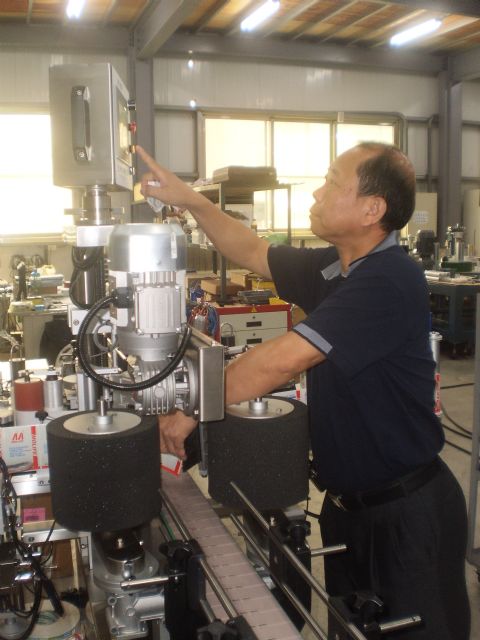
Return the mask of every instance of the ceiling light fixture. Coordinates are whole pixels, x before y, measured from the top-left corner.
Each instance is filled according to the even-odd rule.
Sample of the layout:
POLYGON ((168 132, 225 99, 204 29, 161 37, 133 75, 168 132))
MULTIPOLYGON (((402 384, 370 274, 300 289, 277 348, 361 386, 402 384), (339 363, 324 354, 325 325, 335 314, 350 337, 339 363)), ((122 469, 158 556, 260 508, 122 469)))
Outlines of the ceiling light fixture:
POLYGON ((434 18, 398 33, 390 39, 390 44, 393 46, 400 46, 410 41, 429 34, 437 30, 442 24, 441 20, 435 19, 434 18))
POLYGON ((240 25, 241 31, 252 31, 260 24, 266 20, 276 12, 279 8, 280 4, 280 0, 268 0, 259 7, 242 21, 240 25))
POLYGON ((66 14, 69 19, 78 19, 82 12, 85 4, 85 0, 69 0, 66 10, 66 14))

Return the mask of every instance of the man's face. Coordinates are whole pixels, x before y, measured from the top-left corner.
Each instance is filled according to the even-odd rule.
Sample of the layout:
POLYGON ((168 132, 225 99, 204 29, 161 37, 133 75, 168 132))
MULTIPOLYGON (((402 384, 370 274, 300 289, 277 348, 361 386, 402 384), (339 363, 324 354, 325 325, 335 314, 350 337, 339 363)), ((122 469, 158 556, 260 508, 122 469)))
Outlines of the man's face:
POLYGON ((337 241, 351 234, 359 227, 366 204, 366 197, 357 195, 359 182, 357 174, 357 166, 371 156, 372 152, 364 149, 354 148, 337 157, 329 169, 324 185, 315 191, 313 195, 315 201, 310 210, 311 229, 314 234, 321 238, 331 242, 337 241))

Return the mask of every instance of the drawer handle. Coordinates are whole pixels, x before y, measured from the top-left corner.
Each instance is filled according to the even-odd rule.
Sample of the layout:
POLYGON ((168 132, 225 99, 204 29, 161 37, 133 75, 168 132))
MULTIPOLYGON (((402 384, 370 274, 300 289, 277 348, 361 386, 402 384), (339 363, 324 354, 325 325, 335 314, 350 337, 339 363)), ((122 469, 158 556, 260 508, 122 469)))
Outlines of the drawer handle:
POLYGON ((248 344, 255 344, 262 343, 262 338, 253 338, 251 339, 247 339, 246 342, 248 344))
POLYGON ((252 321, 248 322, 247 320, 246 325, 248 327, 261 327, 262 325, 262 321, 252 321))

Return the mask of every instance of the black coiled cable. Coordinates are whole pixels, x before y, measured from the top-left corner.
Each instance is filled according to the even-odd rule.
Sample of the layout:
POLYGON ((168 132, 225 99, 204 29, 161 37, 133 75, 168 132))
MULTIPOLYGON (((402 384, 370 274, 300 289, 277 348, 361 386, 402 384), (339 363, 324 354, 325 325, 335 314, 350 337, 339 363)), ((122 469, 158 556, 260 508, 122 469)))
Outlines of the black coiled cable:
POLYGON ((99 384, 115 390, 126 391, 141 391, 157 384, 173 373, 180 362, 184 354, 192 332, 191 327, 187 324, 183 333, 181 342, 175 355, 164 369, 147 380, 131 384, 125 383, 114 382, 97 373, 91 365, 88 359, 88 355, 84 349, 84 343, 86 339, 87 331, 89 324, 98 311, 116 300, 115 295, 109 295, 101 299, 92 305, 84 319, 80 327, 78 334, 78 355, 80 364, 89 377, 99 384))

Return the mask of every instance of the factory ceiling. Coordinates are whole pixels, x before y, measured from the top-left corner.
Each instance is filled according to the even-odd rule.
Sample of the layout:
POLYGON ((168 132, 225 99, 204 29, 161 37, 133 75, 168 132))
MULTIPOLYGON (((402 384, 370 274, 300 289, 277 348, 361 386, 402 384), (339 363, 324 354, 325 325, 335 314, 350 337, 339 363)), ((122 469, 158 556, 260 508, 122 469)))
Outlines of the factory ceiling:
POLYGON ((438 31, 409 44, 398 56, 404 57, 415 55, 422 61, 420 70, 435 72, 440 68, 439 59, 480 50, 480 0, 281 0, 279 10, 252 33, 244 34, 240 28, 240 22, 265 0, 86 0, 82 16, 76 21, 66 20, 67 0, 0 0, 0 46, 15 42, 13 33, 21 31, 25 42, 66 43, 73 29, 83 34, 85 47, 119 48, 122 42, 134 43, 139 58, 147 58, 160 54, 178 54, 190 48, 202 55, 231 55, 263 58, 282 57, 305 62, 312 51, 324 52, 311 58, 317 63, 324 53, 327 61, 342 52, 338 58, 339 63, 354 62, 356 55, 361 64, 393 56, 389 38, 398 32, 430 19, 442 20, 438 31))

